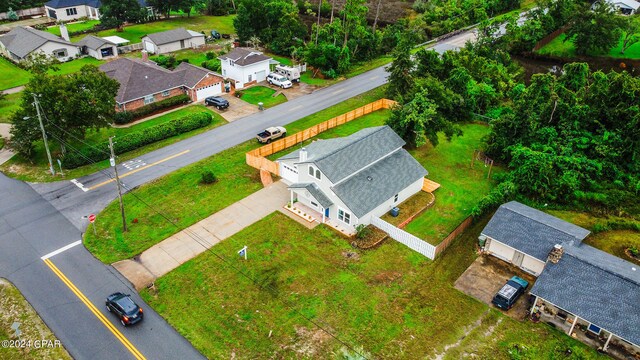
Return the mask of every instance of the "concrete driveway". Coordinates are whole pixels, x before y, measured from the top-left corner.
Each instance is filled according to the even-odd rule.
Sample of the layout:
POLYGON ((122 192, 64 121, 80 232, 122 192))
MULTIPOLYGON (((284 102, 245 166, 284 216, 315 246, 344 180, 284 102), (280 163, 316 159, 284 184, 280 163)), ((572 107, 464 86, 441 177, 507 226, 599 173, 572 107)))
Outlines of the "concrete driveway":
POLYGON ((223 110, 219 110, 213 107, 210 107, 211 109, 219 114, 226 120, 229 122, 232 122, 239 119, 256 113, 260 111, 257 106, 246 102, 232 95, 224 94, 220 97, 222 97, 229 101, 229 108, 223 110))
MULTIPOLYGON (((510 278, 515 275, 521 277, 529 282, 529 290, 537 278, 501 260, 489 255, 484 255, 475 260, 462 275, 455 282, 454 287, 462 292, 479 300, 494 308, 498 309, 491 304, 493 297, 506 282, 510 278)), ((526 291, 516 302, 513 308, 506 312, 507 315, 518 320, 522 320, 527 316, 529 308, 528 295, 526 291)))

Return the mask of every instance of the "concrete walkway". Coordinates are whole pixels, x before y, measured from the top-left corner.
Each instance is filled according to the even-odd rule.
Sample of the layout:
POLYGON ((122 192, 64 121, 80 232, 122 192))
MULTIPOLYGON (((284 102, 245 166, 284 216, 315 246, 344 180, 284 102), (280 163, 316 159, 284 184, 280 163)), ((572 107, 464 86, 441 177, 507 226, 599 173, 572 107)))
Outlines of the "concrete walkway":
POLYGON ((25 89, 25 86, 19 86, 17 87, 11 88, 3 90, 2 93, 6 94, 10 94, 17 93, 25 89))
POLYGON ((113 123, 111 126, 114 128, 127 128, 138 124, 152 119, 160 117, 185 108, 191 106, 195 104, 203 104, 201 103, 190 103, 162 112, 143 118, 136 120, 126 124, 117 124, 113 123))
POLYGON ((180 265, 202 253, 221 241, 228 238, 286 205, 289 198, 287 187, 281 180, 235 203, 186 229, 175 234, 150 248, 137 257, 111 264, 139 290, 153 283, 159 277, 166 274, 180 265))
POLYGON ((14 152, 8 149, 6 142, 10 137, 10 132, 11 124, 4 123, 0 123, 0 137, 4 138, 5 140, 5 146, 1 149, 0 150, 0 165, 5 163, 6 162, 14 156, 14 152))

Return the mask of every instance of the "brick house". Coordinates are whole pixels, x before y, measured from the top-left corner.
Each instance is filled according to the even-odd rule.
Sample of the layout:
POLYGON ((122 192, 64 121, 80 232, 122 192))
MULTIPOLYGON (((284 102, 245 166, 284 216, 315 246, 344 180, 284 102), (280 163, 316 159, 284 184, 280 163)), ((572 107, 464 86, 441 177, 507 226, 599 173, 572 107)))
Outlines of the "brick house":
POLYGON ((206 97, 222 94, 224 90, 223 79, 220 75, 203 68, 187 63, 182 63, 173 70, 169 70, 159 66, 153 62, 148 60, 125 58, 121 58, 101 65, 100 70, 106 73, 109 77, 118 81, 120 85, 116 98, 116 111, 129 111, 137 109, 143 106, 175 96, 187 93, 193 102, 203 101, 206 97))

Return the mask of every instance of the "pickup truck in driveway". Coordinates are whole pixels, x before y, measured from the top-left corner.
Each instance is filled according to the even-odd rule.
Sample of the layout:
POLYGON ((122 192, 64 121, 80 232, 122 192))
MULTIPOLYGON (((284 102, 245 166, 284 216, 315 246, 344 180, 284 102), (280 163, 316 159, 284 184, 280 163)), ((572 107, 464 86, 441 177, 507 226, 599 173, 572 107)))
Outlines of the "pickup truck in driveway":
POLYGON ((282 137, 286 136, 286 129, 283 127, 270 127, 261 132, 256 136, 257 140, 261 143, 269 143, 272 141, 282 137))
POLYGON ((504 310, 508 310, 514 305, 516 301, 525 291, 528 286, 529 285, 527 281, 517 276, 513 276, 498 292, 493 299, 492 302, 495 306, 504 310))

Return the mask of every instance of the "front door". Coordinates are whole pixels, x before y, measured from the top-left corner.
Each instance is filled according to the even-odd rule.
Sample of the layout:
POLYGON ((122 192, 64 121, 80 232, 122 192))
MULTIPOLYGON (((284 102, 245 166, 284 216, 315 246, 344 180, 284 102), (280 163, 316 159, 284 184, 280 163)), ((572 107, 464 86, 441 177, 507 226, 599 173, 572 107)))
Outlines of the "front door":
POLYGON ((329 218, 329 208, 326 208, 325 211, 325 217, 328 218, 329 218))
POLYGON ((519 267, 522 265, 524 254, 518 251, 515 251, 512 261, 513 264, 519 267))

